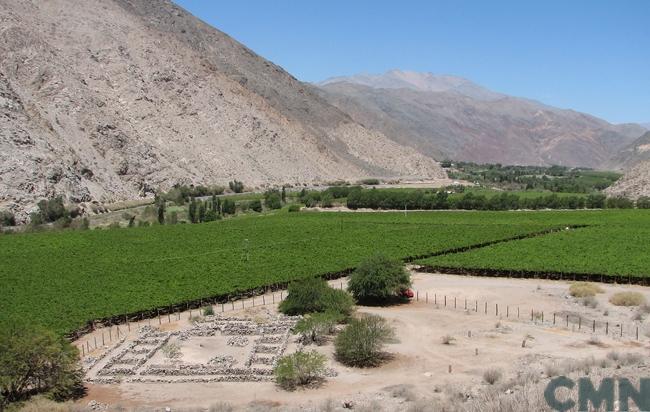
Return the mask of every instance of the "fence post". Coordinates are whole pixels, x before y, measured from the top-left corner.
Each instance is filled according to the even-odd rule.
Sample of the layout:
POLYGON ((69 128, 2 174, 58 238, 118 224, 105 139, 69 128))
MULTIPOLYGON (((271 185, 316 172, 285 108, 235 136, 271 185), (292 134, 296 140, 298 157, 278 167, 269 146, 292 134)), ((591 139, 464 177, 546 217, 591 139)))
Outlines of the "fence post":
POLYGON ((507 306, 506 309, 506 318, 509 318, 509 306, 507 306))
POLYGON ((85 349, 83 344, 81 345, 82 351, 82 357, 85 357, 85 349))
POLYGON ((445 294, 444 296, 444 307, 448 306, 447 305, 447 298, 445 294))
POLYGON ((224 310, 224 303, 221 303, 221 311, 223 314, 224 310))
POLYGON ((596 330, 596 321, 594 318, 593 323, 592 330, 594 334, 596 330))
POLYGON ((569 316, 567 313, 566 318, 566 326, 568 329, 569 325, 569 316))
POLYGON ((438 305, 437 304, 437 294, 434 294, 434 304, 438 305))
POLYGON ((97 340, 96 336, 93 336, 94 340, 94 343, 96 349, 97 347, 97 340))
POLYGON ((157 309, 158 318, 159 322, 159 326, 161 324, 161 320, 160 311, 161 310, 157 309))
POLYGON ((467 310, 467 298, 465 298, 465 300, 464 309, 467 310))
POLYGON ((112 333, 110 325, 108 330, 109 332, 109 341, 112 342, 112 333))
POLYGON ((519 320, 520 316, 520 309, 521 308, 517 307, 517 317, 519 320))
POLYGON ((582 324, 581 320, 581 316, 579 316, 579 327, 578 329, 580 332, 581 328, 581 322, 582 324))
POLYGON ((498 316, 498 312, 499 314, 498 307, 498 303, 496 303, 495 306, 495 316, 499 317, 498 316))
POLYGON ((235 300, 231 301, 232 307, 233 312, 235 309, 234 305, 234 301, 235 300))
POLYGON ((425 292, 425 303, 428 303, 428 292, 429 291, 425 292))
POLYGON ((624 336, 623 335, 623 324, 621 321, 620 328, 620 337, 624 336))
MULTIPOLYGON (((105 346, 105 342, 104 333, 102 330, 102 346, 105 346)), ((638 331, 638 328, 637 329, 638 331)))
POLYGON ((485 305, 485 314, 489 313, 488 312, 488 303, 486 300, 485 305))
POLYGON ((476 299, 475 304, 475 312, 478 312, 478 302, 476 299))
POLYGON ((556 325, 556 314, 554 311, 553 316, 553 325, 556 325))
POLYGON ((534 321, 534 311, 535 310, 531 309, 531 321, 534 321))
POLYGON ((242 309, 245 309, 244 300, 244 299, 241 300, 242 304, 242 309))
POLYGON ((252 297, 252 305, 254 308, 255 304, 254 299, 254 294, 252 297))
POLYGON ((120 334, 119 325, 116 325, 117 337, 118 341, 120 337, 120 334))
POLYGON ((280 299, 282 302, 283 298, 283 292, 281 289, 280 296, 281 294, 280 299))
POLYGON ((607 320, 606 325, 606 335, 608 335, 609 326, 609 322, 607 320))
POLYGON ((544 313, 545 312, 541 311, 541 321, 543 325, 544 322, 544 313))
POLYGON ((272 303, 275 304, 275 299, 274 292, 272 292, 272 303))
POLYGON ((458 308, 457 307, 457 299, 458 298, 454 297, 454 309, 458 308))
POLYGON ((637 325, 636 330, 636 339, 638 342, 639 338, 639 328, 637 325))
POLYGON ((266 296, 262 295, 263 301, 263 305, 266 305, 265 301, 265 297, 266 296))
POLYGON ((419 301, 419 292, 420 291, 416 290, 416 301, 419 301))

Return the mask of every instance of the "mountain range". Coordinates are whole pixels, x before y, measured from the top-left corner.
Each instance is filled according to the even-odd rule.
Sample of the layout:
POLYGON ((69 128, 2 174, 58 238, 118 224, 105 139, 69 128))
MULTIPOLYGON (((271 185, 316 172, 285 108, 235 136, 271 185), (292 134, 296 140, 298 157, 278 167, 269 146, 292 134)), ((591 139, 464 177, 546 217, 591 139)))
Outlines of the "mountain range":
POLYGON ((70 202, 112 202, 148 196, 177 184, 224 184, 236 178, 251 186, 324 182, 340 179, 355 180, 363 177, 445 179, 445 173, 437 162, 444 159, 511 164, 555 164, 594 167, 631 167, 645 159, 645 129, 636 124, 614 125, 593 116, 495 92, 463 78, 395 70, 384 74, 333 78, 316 85, 301 82, 286 71, 168 0, 51 0, 44 2, 25 0, 0 0, 0 209, 10 209, 23 218, 40 198, 62 195, 70 202))
POLYGON ((410 147, 399 144, 378 131, 362 126, 347 114, 324 100, 314 86, 304 83, 215 28, 208 25, 167 0, 53 0, 45 2, 24 0, 0 0, 0 207, 20 212, 32 206, 37 199, 61 194, 74 203, 94 200, 109 202, 150 195, 157 189, 168 189, 174 184, 222 184, 236 178, 250 185, 315 182, 366 177, 401 177, 442 178, 446 176, 436 161, 410 147))
POLYGON ((597 168, 618 168, 630 164, 631 159, 617 160, 616 155, 630 146, 646 130, 638 124, 615 125, 598 118, 571 110, 558 109, 532 100, 510 96, 490 90, 463 78, 397 70, 393 70, 381 75, 358 75, 347 77, 335 77, 319 83, 322 97, 351 116, 356 121, 424 154, 435 158, 488 163, 579 166, 597 168))

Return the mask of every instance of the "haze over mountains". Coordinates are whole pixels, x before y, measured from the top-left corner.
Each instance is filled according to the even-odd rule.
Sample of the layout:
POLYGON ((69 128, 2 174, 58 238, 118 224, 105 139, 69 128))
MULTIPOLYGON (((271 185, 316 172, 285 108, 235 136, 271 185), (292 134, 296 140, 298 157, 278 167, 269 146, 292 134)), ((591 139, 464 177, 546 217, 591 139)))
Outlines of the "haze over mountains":
POLYGON ((471 161, 486 163, 581 166, 597 168, 622 166, 627 160, 616 164, 614 156, 627 147, 646 130, 639 125, 633 124, 615 125, 583 113, 551 107, 535 101, 509 96, 492 91, 463 78, 396 70, 380 75, 362 75, 332 78, 320 83, 323 97, 360 123, 434 158, 471 161))
POLYGON ((204 23, 167 0, 54 0, 50 1, 0 0, 0 206, 18 209, 39 198, 62 194, 72 201, 113 201, 133 198, 180 183, 222 184, 236 178, 250 185, 353 179, 366 176, 412 176, 434 178, 445 176, 438 164, 410 147, 399 145, 379 132, 364 127, 320 97, 313 86, 301 82, 225 34, 204 23))

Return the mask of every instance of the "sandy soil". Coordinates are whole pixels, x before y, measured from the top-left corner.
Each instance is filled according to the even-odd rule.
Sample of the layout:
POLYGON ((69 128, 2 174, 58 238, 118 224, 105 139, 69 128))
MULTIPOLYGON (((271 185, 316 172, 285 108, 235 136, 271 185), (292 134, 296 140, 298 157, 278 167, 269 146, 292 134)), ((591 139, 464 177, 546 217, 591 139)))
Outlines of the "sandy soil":
MULTIPOLYGON (((504 372, 504 379, 512 379, 524 373, 543 374, 547 364, 590 357, 604 358, 609 351, 648 353, 647 322, 634 320, 636 309, 615 307, 608 302, 609 295, 619 291, 635 290, 642 292, 650 299, 650 289, 638 286, 616 285, 601 285, 606 292, 597 296, 598 306, 592 309, 568 295, 568 282, 424 274, 415 272, 412 278, 419 297, 408 304, 388 307, 358 307, 359 312, 376 314, 385 317, 395 329, 399 340, 387 346, 392 358, 380 367, 371 369, 348 368, 333 360, 333 344, 312 347, 328 355, 329 366, 339 374, 328 379, 321 387, 291 392, 283 391, 271 382, 221 383, 175 383, 171 384, 125 383, 108 385, 90 384, 88 394, 80 403, 85 404, 92 399, 106 404, 150 408, 205 407, 224 401, 238 407, 257 403, 302 409, 315 408, 333 399, 337 406, 345 399, 358 403, 381 402, 386 410, 402 409, 411 400, 395 395, 395 384, 408 389, 408 398, 431 398, 445 392, 449 387, 476 390, 484 387, 483 374, 488 368, 498 368, 504 372), (455 338, 451 345, 442 344, 445 334, 455 338), (597 331, 594 335, 591 329, 594 318, 597 322, 597 331), (567 313, 572 317, 568 328, 565 322, 567 313), (637 342, 635 334, 637 325, 641 333, 637 342), (538 315, 545 312, 544 323, 538 315), (619 336, 621 323, 625 334, 619 336), (558 318, 553 326, 553 312, 558 318), (535 316, 531 322, 531 308, 535 316), (488 314, 484 312, 488 301, 488 314)), ((206 337, 185 346, 182 351, 189 359, 200 360, 209 356, 205 349, 210 347, 210 339, 206 337)), ((227 312, 228 316, 264 317, 273 315, 276 306, 268 304, 227 312)), ((180 314, 181 320, 163 318, 161 329, 172 330, 190 328, 189 314, 180 314)), ((345 280, 336 280, 331 284, 337 288, 345 285, 345 280)), ((292 337, 286 353, 296 349, 292 337)), ((157 318, 151 326, 159 327, 157 318)))

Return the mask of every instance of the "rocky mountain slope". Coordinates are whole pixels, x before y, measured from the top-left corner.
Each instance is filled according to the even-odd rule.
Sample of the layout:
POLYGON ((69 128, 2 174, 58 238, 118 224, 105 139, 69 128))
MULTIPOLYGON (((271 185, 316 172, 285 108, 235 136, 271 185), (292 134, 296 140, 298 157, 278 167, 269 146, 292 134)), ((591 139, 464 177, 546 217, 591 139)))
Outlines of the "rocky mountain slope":
POLYGON ((621 196, 636 199, 642 196, 650 196, 650 159, 639 163, 631 169, 626 172, 624 176, 619 179, 614 185, 606 189, 605 192, 610 196, 621 196))
POLYGON ((608 162, 608 166, 612 169, 618 169, 627 170, 644 161, 650 160, 650 130, 621 150, 608 162))
POLYGON ((369 130, 320 97, 313 86, 297 81, 290 74, 167 0, 0 0, 0 207, 23 210, 39 198, 62 194, 72 201, 116 201, 149 194, 156 188, 166 189, 175 183, 223 183, 236 178, 252 185, 348 179, 370 176, 395 176, 444 177, 437 162, 384 136, 381 132, 369 130))
POLYGON ((633 124, 615 125, 586 114, 554 108, 534 101, 508 96, 491 91, 462 78, 394 70, 382 75, 367 75, 333 78, 319 84, 322 97, 349 114, 353 119, 425 154, 436 158, 490 163, 544 165, 556 164, 570 166, 605 167, 614 153, 626 147, 645 131, 641 126, 633 124))

